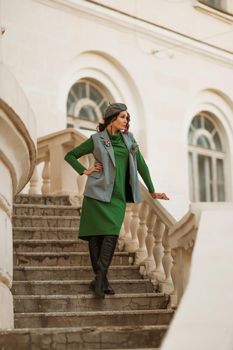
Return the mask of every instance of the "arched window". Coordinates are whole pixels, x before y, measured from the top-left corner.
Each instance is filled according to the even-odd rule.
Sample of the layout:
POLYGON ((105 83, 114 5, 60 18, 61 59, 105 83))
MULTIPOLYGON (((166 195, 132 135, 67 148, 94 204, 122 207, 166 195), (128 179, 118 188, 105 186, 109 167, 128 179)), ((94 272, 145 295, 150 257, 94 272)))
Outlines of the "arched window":
POLYGON ((218 11, 224 12, 228 14, 233 15, 233 5, 232 0, 197 0, 201 3, 218 11))
POLYGON ((201 112, 193 118, 190 126, 188 135, 189 147, 189 168, 190 192, 191 200, 197 202, 212 202, 225 201, 224 168, 224 164, 225 154, 223 148, 220 134, 214 122, 214 116, 209 113, 201 112))
POLYGON ((98 123, 102 121, 104 111, 108 105, 108 101, 112 101, 112 97, 101 85, 93 81, 89 80, 80 80, 72 86, 69 92, 67 102, 67 127, 72 127, 84 129, 95 130, 98 123))

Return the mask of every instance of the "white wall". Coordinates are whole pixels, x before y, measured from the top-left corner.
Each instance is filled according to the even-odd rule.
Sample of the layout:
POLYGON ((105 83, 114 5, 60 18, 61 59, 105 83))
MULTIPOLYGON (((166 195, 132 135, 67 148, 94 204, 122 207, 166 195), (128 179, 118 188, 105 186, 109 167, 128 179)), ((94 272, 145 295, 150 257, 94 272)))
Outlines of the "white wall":
MULTIPOLYGON (((132 115, 131 129, 135 133, 150 167, 156 190, 167 192, 171 198, 170 202, 164 204, 171 213, 178 219, 187 211, 189 203, 187 157, 187 137, 188 127, 195 109, 197 97, 204 91, 214 89, 216 97, 221 95, 222 103, 228 104, 228 114, 222 113, 224 121, 228 126, 227 137, 232 138, 233 113, 231 104, 233 99, 232 84, 233 79, 232 60, 225 52, 210 49, 191 42, 184 43, 182 37, 157 31, 152 27, 132 21, 117 13, 113 13, 87 2, 76 0, 70 2, 72 6, 59 5, 59 1, 2 0, 2 16, 6 31, 2 39, 3 60, 16 77, 24 89, 36 116, 39 136, 63 129, 66 124, 66 98, 72 84, 81 77, 100 79, 111 92, 116 99, 126 102, 132 115), (151 49, 160 49, 163 51, 155 55, 149 54, 151 49), (176 47, 167 51, 167 46, 174 40, 176 47)), ((193 8, 189 1, 178 6, 158 0, 155 8, 151 1, 147 0, 148 6, 141 7, 142 3, 138 1, 138 13, 144 17, 156 22, 160 17, 160 24, 168 25, 165 13, 182 13, 178 22, 174 14, 170 27, 196 37, 203 31, 205 25, 207 35, 229 28, 228 24, 199 12, 193 8)), ((232 172, 233 149, 230 144, 228 161, 229 177, 232 172)), ((133 2, 127 2, 127 11, 133 12, 133 2)), ((122 6, 123 2, 115 1, 113 6, 122 6)), ((228 45, 224 38, 224 45, 228 45)), ((210 105, 209 101, 202 101, 210 105)))
POLYGON ((232 350, 233 346, 233 321, 232 317, 233 307, 233 295, 232 291, 233 287, 232 268, 233 261, 232 252, 233 240, 232 229, 233 225, 232 206, 222 212, 213 208, 202 212, 199 224, 198 233, 192 258, 192 263, 188 285, 182 299, 177 312, 162 345, 161 350, 203 350, 232 350))

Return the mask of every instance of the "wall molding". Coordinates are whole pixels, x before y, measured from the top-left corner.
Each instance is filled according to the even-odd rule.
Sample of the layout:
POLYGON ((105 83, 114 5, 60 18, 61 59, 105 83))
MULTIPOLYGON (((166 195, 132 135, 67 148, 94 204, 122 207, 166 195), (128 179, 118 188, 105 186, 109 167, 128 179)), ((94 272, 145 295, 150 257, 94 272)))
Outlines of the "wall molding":
POLYGON ((55 8, 72 12, 79 12, 101 20, 107 23, 129 30, 136 31, 140 34, 149 37, 155 41, 156 39, 159 45, 165 45, 164 49, 175 50, 179 50, 179 52, 187 52, 204 56, 227 65, 233 66, 233 52, 226 50, 200 40, 191 37, 148 21, 139 18, 110 8, 101 4, 98 4, 93 1, 73 0, 33 0, 36 2, 55 8))

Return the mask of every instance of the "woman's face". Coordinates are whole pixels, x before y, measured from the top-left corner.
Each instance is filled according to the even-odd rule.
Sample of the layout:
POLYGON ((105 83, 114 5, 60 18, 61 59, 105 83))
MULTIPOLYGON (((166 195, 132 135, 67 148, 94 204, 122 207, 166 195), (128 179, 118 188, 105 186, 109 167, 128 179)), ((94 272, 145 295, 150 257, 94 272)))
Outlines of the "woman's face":
POLYGON ((116 119, 112 122, 112 126, 117 130, 121 130, 124 131, 127 125, 128 121, 128 115, 127 111, 124 111, 120 112, 116 119))

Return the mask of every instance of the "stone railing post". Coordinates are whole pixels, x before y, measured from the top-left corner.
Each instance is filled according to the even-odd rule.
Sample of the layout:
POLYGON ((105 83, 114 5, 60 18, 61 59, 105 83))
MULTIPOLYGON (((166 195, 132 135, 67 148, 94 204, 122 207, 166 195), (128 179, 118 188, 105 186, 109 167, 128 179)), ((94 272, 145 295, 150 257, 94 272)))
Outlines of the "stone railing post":
POLYGON ((171 276, 173 284, 174 289, 171 298, 171 303, 172 307, 176 307, 179 303, 181 299, 188 282, 191 260, 192 253, 195 240, 196 239, 197 225, 196 219, 194 213, 189 212, 168 232, 168 239, 171 250, 171 254, 173 259, 171 272, 171 276))
POLYGON ((162 258, 164 253, 164 249, 162 243, 163 235, 165 227, 165 226, 161 220, 157 217, 153 230, 155 241, 153 252, 155 263, 155 268, 151 273, 150 275, 152 279, 153 285, 157 285, 163 280, 164 276, 164 272, 162 264, 162 258))
POLYGON ((126 209, 125 217, 124 222, 124 233, 123 237, 124 243, 124 250, 128 252, 134 252, 135 250, 134 241, 133 243, 131 227, 132 217, 132 204, 129 204, 128 202, 126 209))
POLYGON ((35 166, 33 174, 30 181, 29 194, 31 195, 38 194, 40 193, 39 184, 39 178, 37 166, 35 166))
POLYGON ((150 208, 147 218, 147 225, 148 229, 147 234, 145 241, 147 250, 147 257, 142 261, 140 265, 144 267, 144 271, 142 268, 141 270, 144 276, 145 277, 149 276, 151 272, 155 269, 155 262, 153 254, 154 243, 153 228, 156 220, 156 216, 152 208, 150 208))
POLYGON ((139 226, 137 232, 138 239, 139 243, 139 248, 136 250, 135 255, 135 265, 140 265, 140 264, 147 256, 147 251, 145 241, 147 234, 147 227, 146 222, 148 210, 148 205, 145 201, 140 205, 139 214, 139 220, 140 218, 139 226))
POLYGON ((132 215, 131 219, 130 224, 131 240, 126 242, 126 243, 125 247, 126 251, 134 253, 139 247, 139 243, 137 235, 137 229, 139 225, 139 205, 137 204, 131 204, 131 209, 132 215))
POLYGON ((172 281, 171 273, 172 265, 172 259, 171 250, 168 237, 168 231, 169 231, 168 227, 165 226, 165 230, 164 230, 162 242, 164 250, 164 254, 162 258, 162 263, 165 276, 164 280, 160 283, 160 288, 161 292, 163 292, 167 294, 170 294, 174 289, 172 281))
POLYGON ((50 194, 50 186, 51 182, 50 173, 50 163, 49 159, 46 159, 44 163, 44 165, 42 173, 42 184, 41 191, 43 195, 47 195, 50 194))

